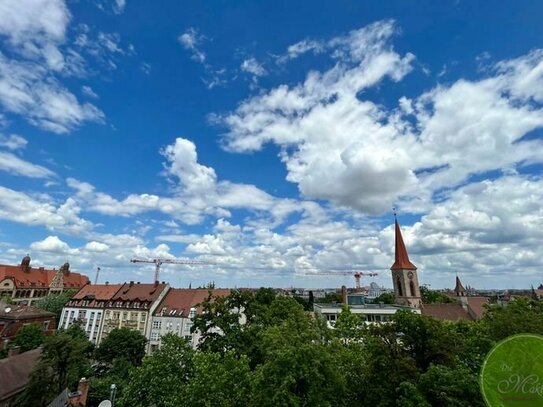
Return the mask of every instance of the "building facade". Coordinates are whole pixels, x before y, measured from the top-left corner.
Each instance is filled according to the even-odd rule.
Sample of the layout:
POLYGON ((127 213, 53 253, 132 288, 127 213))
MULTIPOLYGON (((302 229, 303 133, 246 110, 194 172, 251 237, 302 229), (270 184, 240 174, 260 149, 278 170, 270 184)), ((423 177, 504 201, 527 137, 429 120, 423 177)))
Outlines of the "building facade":
POLYGON ((153 352, 159 348, 161 344, 161 337, 169 333, 174 334, 189 340, 194 349, 198 344, 201 335, 197 332, 191 334, 192 322, 192 318, 201 312, 200 304, 209 296, 210 292, 214 296, 219 296, 221 297, 230 295, 230 290, 226 289, 170 289, 153 314, 148 347, 148 352, 153 352))
POLYGON ((122 285, 120 289, 116 292, 106 304, 104 311, 102 325, 96 341, 98 345, 113 329, 120 328, 126 328, 137 331, 147 338, 150 338, 151 324, 150 320, 152 316, 159 304, 166 295, 170 288, 166 283, 144 284, 131 282, 122 285))
POLYGON ((89 281, 88 277, 82 274, 71 272, 69 262, 63 265, 58 269, 60 270, 30 267, 31 257, 25 256, 22 260, 20 265, 15 266, 11 265, 0 265, 0 297, 6 296, 10 298, 15 302, 24 305, 32 305, 32 303, 51 293, 59 293, 65 290, 72 289, 78 290, 85 286, 89 281))
POLYGON ((102 328, 106 306, 121 288, 122 284, 111 284, 89 285, 84 287, 73 296, 65 305, 62 311, 58 326, 61 329, 65 329, 74 324, 79 325, 85 332, 89 340, 94 344, 98 343, 99 334, 102 328))

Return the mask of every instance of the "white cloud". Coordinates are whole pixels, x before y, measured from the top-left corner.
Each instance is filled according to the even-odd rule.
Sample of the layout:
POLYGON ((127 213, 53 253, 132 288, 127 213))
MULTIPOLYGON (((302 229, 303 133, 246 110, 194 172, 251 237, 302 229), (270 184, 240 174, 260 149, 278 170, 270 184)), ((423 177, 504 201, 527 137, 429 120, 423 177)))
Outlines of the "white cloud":
POLYGON ((200 48, 201 44, 206 40, 206 37, 198 33, 198 30, 190 26, 187 31, 178 37, 178 40, 185 49, 191 51, 191 58, 196 61, 200 63, 204 64, 206 60, 206 54, 200 48))
POLYGON ((524 135, 543 126, 543 109, 528 100, 539 101, 542 86, 543 52, 535 51, 524 57, 498 64, 492 76, 476 81, 459 80, 448 87, 439 86, 414 99, 400 98, 398 108, 389 110, 365 98, 363 91, 387 79, 397 82, 409 73, 414 56, 410 54, 400 56, 389 43, 396 30, 393 21, 383 21, 327 41, 326 50, 337 63, 325 72, 310 71, 304 82, 293 86, 281 85, 242 102, 234 112, 221 118, 228 129, 223 144, 228 151, 247 152, 259 150, 267 143, 274 143, 282 148, 281 158, 288 171, 287 180, 297 184, 300 192, 308 198, 325 199, 339 206, 349 207, 368 214, 379 214, 387 211, 396 203, 405 211, 420 213, 432 207, 433 194, 443 188, 454 188, 469 179, 471 175, 498 169, 510 170, 517 165, 542 162, 543 146, 539 140, 520 141, 524 135))
POLYGON ((61 240, 56 236, 49 236, 43 240, 31 243, 30 248, 33 250, 44 252, 48 252, 66 254, 74 254, 78 251, 71 249, 67 243, 61 240))
POLYGON ((93 90, 90 86, 87 86, 85 85, 81 87, 82 94, 90 98, 97 99, 98 97, 98 96, 93 90))
POLYGON ((0 34, 7 37, 9 43, 15 51, 32 58, 38 56, 44 58, 50 68, 57 70, 63 69, 64 60, 57 46, 64 42, 67 25, 71 17, 64 0, 5 0, 0 3, 0 34))
POLYGON ((85 249, 89 251, 90 252, 105 252, 111 248, 106 244, 100 242, 92 241, 90 242, 89 242, 85 245, 85 249))
POLYGON ((20 175, 32 178, 47 178, 55 176, 54 172, 42 166, 25 161, 11 153, 0 151, 0 171, 5 171, 16 175, 20 175))
POLYGON ((55 205, 47 195, 35 198, 27 194, 4 187, 0 186, 0 218, 12 222, 21 223, 30 226, 43 226, 52 231, 60 231, 67 234, 76 235, 83 235, 91 230, 93 226, 92 223, 79 217, 81 209, 72 198, 68 198, 63 204, 55 205))
POLYGON ((14 134, 7 136, 0 134, 0 147, 4 147, 9 149, 10 150, 17 150, 24 149, 28 143, 26 139, 24 137, 17 135, 14 134))
POLYGON ((126 5, 126 0, 115 0, 114 10, 117 14, 121 14, 124 12, 126 5))
POLYGON ((267 75, 267 72, 263 65, 258 62, 255 58, 251 57, 243 61, 240 67, 242 71, 249 73, 257 77, 259 77, 267 75))

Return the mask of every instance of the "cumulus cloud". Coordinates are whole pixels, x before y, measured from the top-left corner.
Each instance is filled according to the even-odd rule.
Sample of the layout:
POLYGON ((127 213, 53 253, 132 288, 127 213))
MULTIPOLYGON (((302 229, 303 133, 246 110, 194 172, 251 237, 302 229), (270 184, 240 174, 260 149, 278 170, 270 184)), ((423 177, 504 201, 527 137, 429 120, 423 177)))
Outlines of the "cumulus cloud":
MULTIPOLYGON (((311 71, 303 82, 293 86, 281 85, 242 102, 234 112, 221 118, 228 131, 224 138, 224 147, 231 152, 251 152, 260 150, 266 143, 274 143, 282 148, 281 158, 288 172, 287 180, 295 183, 306 198, 328 200, 341 207, 352 208, 366 214, 383 214, 395 204, 407 212, 422 213, 432 207, 435 193, 445 188, 455 188, 468 180, 470 176, 494 170, 541 162, 543 156, 542 143, 538 140, 522 140, 525 135, 543 126, 543 111, 537 103, 541 98, 543 53, 535 50, 526 56, 497 64, 491 76, 471 81, 461 79, 448 86, 438 86, 414 99, 400 98, 397 108, 388 109, 364 97, 364 90, 387 80, 398 82, 411 71, 414 56, 410 54, 400 55, 392 48, 391 39, 397 30, 393 21, 382 21, 320 43, 336 64, 324 72, 311 71)), ((296 50, 315 50, 316 44, 300 43, 296 50)))
POLYGON ((34 242, 30 244, 30 249, 43 252, 48 252, 66 254, 74 254, 78 251, 71 249, 67 243, 58 238, 58 236, 49 236, 41 241, 34 242))

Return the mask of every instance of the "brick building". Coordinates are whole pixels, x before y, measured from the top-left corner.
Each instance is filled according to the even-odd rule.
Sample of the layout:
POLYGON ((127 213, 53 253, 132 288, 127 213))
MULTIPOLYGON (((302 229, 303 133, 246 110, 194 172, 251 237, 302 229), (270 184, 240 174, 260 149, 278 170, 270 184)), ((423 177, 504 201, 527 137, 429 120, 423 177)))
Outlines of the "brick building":
POLYGON ((56 318, 53 313, 40 309, 34 307, 14 304, 10 305, 0 302, 0 349, 6 348, 9 343, 14 340, 19 331, 26 325, 36 324, 40 326, 46 335, 54 333, 56 326, 56 318))
POLYGON ((0 297, 6 296, 11 298, 14 302, 26 305, 30 305, 37 300, 51 293, 59 293, 65 290, 72 289, 78 290, 90 282, 88 277, 82 274, 71 272, 69 263, 66 263, 57 270, 53 269, 46 269, 43 267, 35 268, 30 265, 31 260, 29 256, 25 256, 22 260, 20 265, 0 265, 0 297))

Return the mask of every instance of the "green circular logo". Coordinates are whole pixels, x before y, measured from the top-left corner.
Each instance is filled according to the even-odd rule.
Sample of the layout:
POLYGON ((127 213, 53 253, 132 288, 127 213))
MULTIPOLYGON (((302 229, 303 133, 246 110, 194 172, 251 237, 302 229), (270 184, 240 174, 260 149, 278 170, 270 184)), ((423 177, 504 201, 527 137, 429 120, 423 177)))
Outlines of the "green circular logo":
POLYGON ((480 378, 480 385, 484 400, 489 407, 543 407, 543 336, 528 334, 519 334, 507 338, 496 345, 487 356, 483 365, 480 378))

